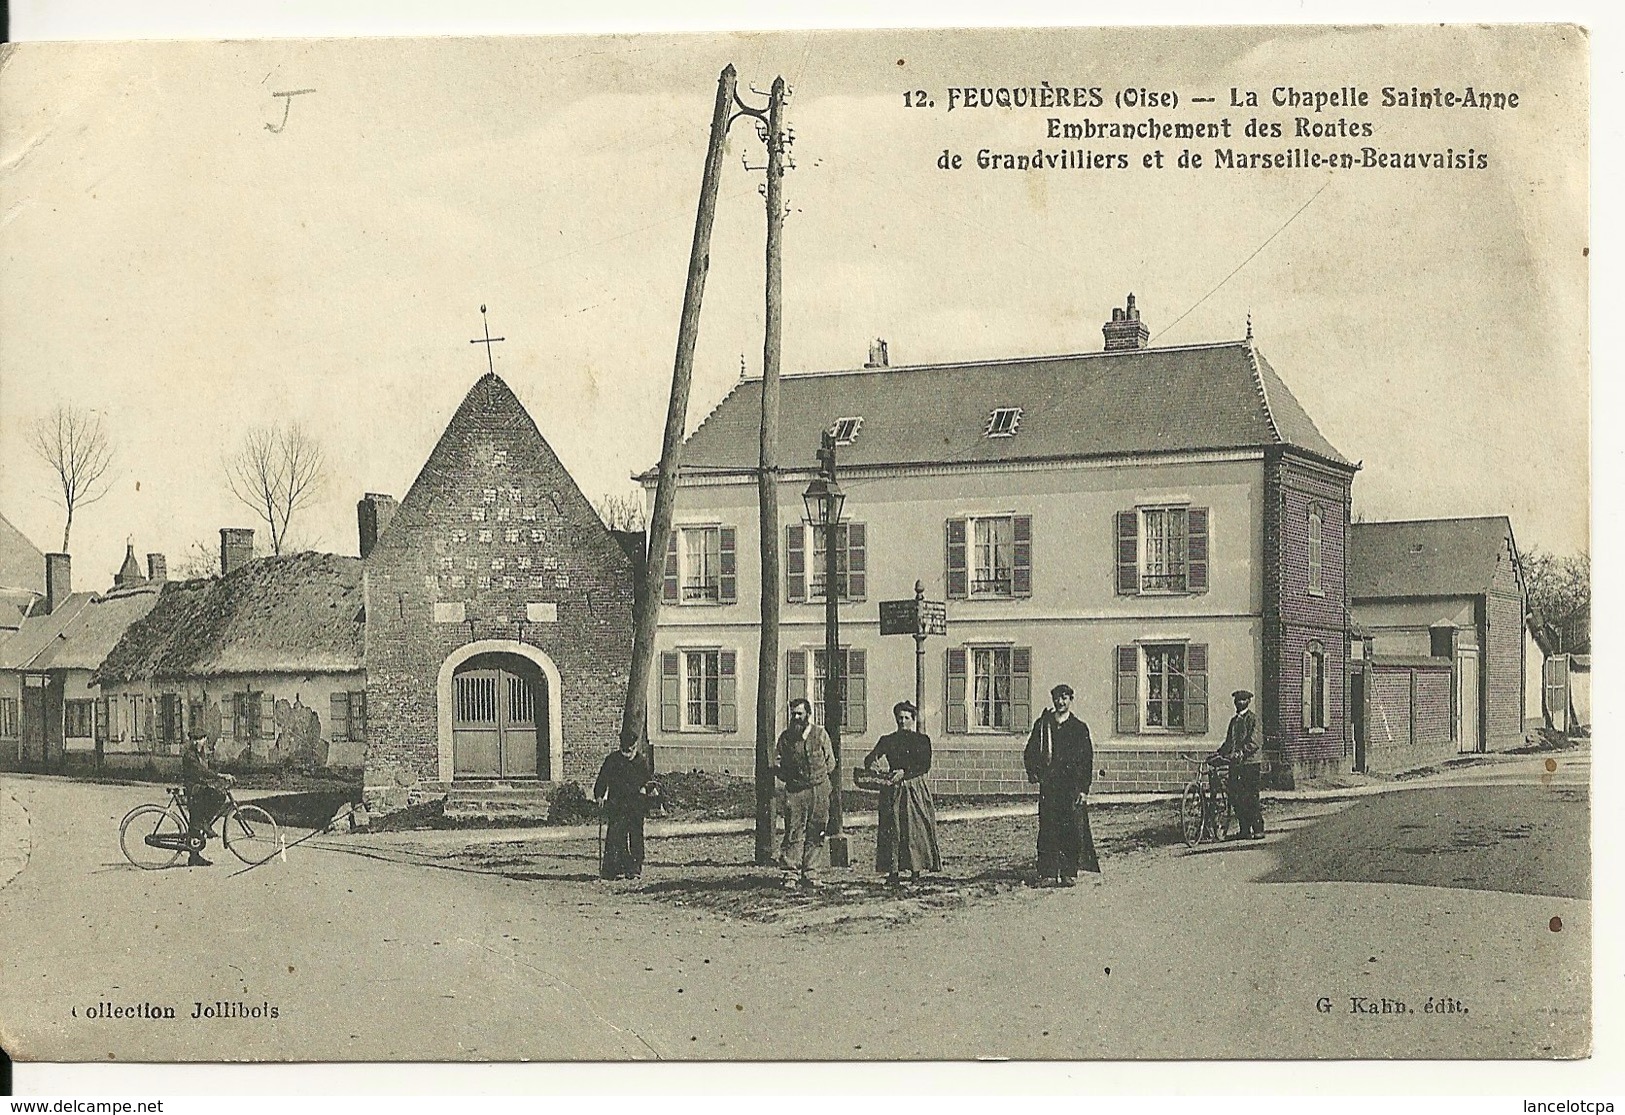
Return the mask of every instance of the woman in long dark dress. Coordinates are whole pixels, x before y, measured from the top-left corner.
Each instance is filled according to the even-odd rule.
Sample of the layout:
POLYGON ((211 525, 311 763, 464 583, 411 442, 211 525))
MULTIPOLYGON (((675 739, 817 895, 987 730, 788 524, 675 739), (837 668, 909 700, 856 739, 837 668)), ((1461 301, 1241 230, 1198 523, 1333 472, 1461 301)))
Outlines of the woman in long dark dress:
POLYGON ((931 767, 931 739, 916 730, 917 710, 911 702, 903 701, 893 707, 898 730, 883 736, 862 763, 867 770, 884 758, 891 781, 880 790, 876 870, 887 875, 889 883, 897 883, 900 870, 907 870, 917 882, 921 871, 940 872, 942 868, 933 798, 925 778, 931 767))

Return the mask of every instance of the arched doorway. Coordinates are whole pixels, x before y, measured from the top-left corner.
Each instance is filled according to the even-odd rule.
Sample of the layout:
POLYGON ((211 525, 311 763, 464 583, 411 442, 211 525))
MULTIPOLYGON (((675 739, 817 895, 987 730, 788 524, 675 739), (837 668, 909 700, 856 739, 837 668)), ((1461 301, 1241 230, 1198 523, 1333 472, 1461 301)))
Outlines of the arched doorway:
POLYGON ((559 680, 556 668, 545 654, 526 644, 497 640, 488 640, 463 646, 442 664, 439 682, 440 769, 442 781, 498 779, 552 780, 562 764, 559 712, 559 680))

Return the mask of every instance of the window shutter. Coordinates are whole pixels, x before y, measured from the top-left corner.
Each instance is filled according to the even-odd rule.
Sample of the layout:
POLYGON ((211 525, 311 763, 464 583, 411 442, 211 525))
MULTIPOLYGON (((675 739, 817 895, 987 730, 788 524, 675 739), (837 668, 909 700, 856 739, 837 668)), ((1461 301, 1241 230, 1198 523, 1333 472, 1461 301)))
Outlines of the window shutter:
POLYGON ((843 734, 858 735, 867 732, 866 650, 852 649, 846 653, 846 671, 843 679, 846 689, 843 716, 843 734))
POLYGON ((274 739, 276 735, 275 710, 276 700, 271 693, 264 693, 259 696, 260 714, 260 733, 262 738, 274 739))
POLYGON ((145 739, 152 740, 155 735, 154 699, 149 696, 141 701, 142 721, 142 734, 145 739))
POLYGON ((1115 656, 1116 690, 1115 709, 1115 724, 1117 735, 1139 734, 1138 662, 1139 650, 1134 644, 1116 647, 1115 656))
POLYGON ((1032 595, 1032 517, 1028 515, 1015 515, 1013 519, 1013 555, 1012 588, 1013 596, 1028 597, 1032 595))
POLYGON ((963 518, 946 520, 946 586, 948 599, 964 599, 968 598, 967 520, 963 518))
POLYGON ((1139 590, 1138 549, 1138 511, 1130 510, 1116 513, 1116 593, 1122 595, 1137 595, 1139 590))
POLYGON ((342 692, 335 692, 330 695, 330 714, 328 736, 328 740, 341 740, 350 738, 349 725, 349 694, 342 692))
POLYGON ((1206 644, 1189 644, 1186 650, 1186 733, 1192 735, 1206 735, 1209 729, 1208 688, 1208 649, 1206 644))
POLYGON ((737 600, 736 528, 724 526, 719 529, 719 603, 733 603, 737 600))
POLYGON ((364 741, 366 737, 367 721, 367 700, 365 691, 357 691, 349 694, 350 716, 349 724, 350 728, 350 739, 354 741, 364 741))
POLYGON ((1311 652, 1306 649, 1302 655, 1302 668, 1301 691, 1302 695, 1301 722, 1302 728, 1306 730, 1312 725, 1313 676, 1313 665, 1311 652))
POLYGON ((946 654, 947 670, 946 697, 946 729, 948 733, 964 734, 968 731, 966 702, 967 692, 967 649, 960 647, 948 649, 946 654))
POLYGON ((846 600, 861 601, 866 598, 866 525, 862 523, 849 523, 846 529, 846 600))
POLYGON ((660 705, 660 723, 662 731, 675 732, 680 730, 681 722, 681 687, 679 669, 679 655, 674 652, 662 652, 661 659, 660 705))
POLYGON ((662 603, 671 604, 679 603, 679 583, 678 532, 674 529, 668 536, 663 570, 662 593, 662 603))
POLYGON ((95 737, 99 740, 105 741, 108 737, 109 726, 108 703, 108 698, 104 697, 96 701, 95 712, 96 719, 95 730, 95 737))
POLYGON ((805 532, 800 524, 790 524, 785 527, 785 563, 786 593, 788 602, 804 602, 807 596, 806 575, 805 532))
POLYGON ((790 700, 807 698, 807 675, 806 652, 801 650, 789 650, 786 655, 786 671, 785 675, 786 693, 786 709, 790 700))
POLYGON ((737 699, 736 652, 729 650, 723 650, 718 655, 719 666, 718 671, 719 712, 718 729, 724 732, 736 732, 738 728, 737 721, 737 699))
POLYGON ((1027 731, 1033 723, 1032 703, 1031 648, 1014 647, 1011 654, 1012 670, 1011 723, 1012 730, 1027 731))
POLYGON ((1207 592, 1209 580, 1209 512, 1207 508, 1189 508, 1188 513, 1188 563, 1187 580, 1188 592, 1197 593, 1207 592))

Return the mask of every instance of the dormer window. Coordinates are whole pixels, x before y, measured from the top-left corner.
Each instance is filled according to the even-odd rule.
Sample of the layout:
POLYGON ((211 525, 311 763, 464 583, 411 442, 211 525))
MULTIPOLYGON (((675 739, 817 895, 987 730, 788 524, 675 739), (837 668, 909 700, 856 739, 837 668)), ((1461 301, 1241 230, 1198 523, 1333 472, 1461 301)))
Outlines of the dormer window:
POLYGON ((1013 437, 1017 433, 1022 415, 1022 409, 1018 407, 996 408, 991 412, 983 435, 990 438, 1001 437, 1013 437))
POLYGON ((848 445, 855 442, 861 429, 863 421, 861 416, 838 418, 830 429, 834 439, 837 445, 848 445))

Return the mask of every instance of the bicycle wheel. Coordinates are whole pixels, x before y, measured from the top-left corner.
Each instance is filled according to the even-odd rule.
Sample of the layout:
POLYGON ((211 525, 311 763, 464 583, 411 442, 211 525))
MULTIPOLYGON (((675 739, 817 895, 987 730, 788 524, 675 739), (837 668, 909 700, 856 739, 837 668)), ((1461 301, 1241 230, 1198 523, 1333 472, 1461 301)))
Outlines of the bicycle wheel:
POLYGON ((1228 832, 1231 810, 1228 795, 1224 790, 1215 790, 1211 795, 1209 801, 1209 813, 1207 819, 1211 839, 1217 842, 1224 842, 1228 832))
POLYGON ((167 842, 178 842, 185 837, 187 830, 185 822, 173 811, 158 804, 146 804, 132 809, 120 824, 120 844, 124 855, 136 867, 152 870, 170 867, 181 856, 179 847, 158 847, 147 842, 147 837, 158 837, 167 842))
POLYGON ((277 854, 282 848, 278 824, 265 809, 253 805, 235 807, 225 818, 222 827, 222 838, 227 849, 240 860, 251 865, 265 862, 277 854))
POLYGON ((1188 846, 1194 846, 1200 841, 1203 831, 1205 818, 1202 797, 1202 788, 1198 782, 1192 781, 1185 787, 1180 802, 1180 812, 1179 816, 1181 836, 1188 846))

